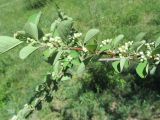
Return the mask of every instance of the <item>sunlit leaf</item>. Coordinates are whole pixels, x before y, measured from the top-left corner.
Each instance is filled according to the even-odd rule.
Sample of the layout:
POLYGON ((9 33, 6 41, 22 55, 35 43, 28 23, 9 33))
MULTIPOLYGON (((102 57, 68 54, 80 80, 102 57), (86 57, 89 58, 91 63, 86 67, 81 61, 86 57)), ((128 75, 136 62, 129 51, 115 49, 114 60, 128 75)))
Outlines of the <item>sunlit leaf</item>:
POLYGON ((116 61, 112 63, 112 65, 114 69, 117 73, 120 73, 119 67, 120 63, 120 61, 116 61))
POLYGON ((136 70, 137 74, 142 78, 145 78, 146 74, 145 76, 145 71, 144 71, 146 67, 148 62, 146 61, 142 62, 141 62, 137 65, 136 70))
POLYGON ((153 67, 150 71, 150 75, 154 75, 156 71, 157 67, 158 66, 153 66, 153 67))
POLYGON ((120 71, 122 72, 126 62, 126 58, 121 58, 120 61, 120 71))

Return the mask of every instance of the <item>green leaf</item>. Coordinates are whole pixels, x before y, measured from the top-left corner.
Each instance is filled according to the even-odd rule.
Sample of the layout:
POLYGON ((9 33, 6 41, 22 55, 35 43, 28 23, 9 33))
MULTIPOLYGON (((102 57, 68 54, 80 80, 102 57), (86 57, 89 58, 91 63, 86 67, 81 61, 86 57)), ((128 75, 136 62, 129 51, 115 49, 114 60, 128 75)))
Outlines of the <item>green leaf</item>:
POLYGON ((146 67, 146 74, 148 74, 149 70, 149 64, 147 64, 146 67))
POLYGON ((30 23, 29 22, 25 24, 24 28, 25 32, 35 39, 38 40, 38 28, 36 24, 30 23))
POLYGON ((53 65, 57 64, 56 63, 60 58, 63 52, 64 51, 60 50, 59 51, 56 56, 54 60, 53 65))
POLYGON ((137 50, 135 49, 139 50, 146 42, 145 40, 141 41, 138 41, 133 44, 130 49, 133 50, 137 50))
POLYGON ((55 21, 51 24, 51 26, 50 31, 52 32, 56 32, 55 31, 57 27, 59 22, 57 20, 55 21))
POLYGON ((160 36, 155 42, 155 47, 156 47, 160 45, 160 36))
POLYGON ((72 79, 68 76, 63 76, 61 80, 62 81, 66 81, 72 79))
POLYGON ((85 70, 85 64, 82 62, 78 67, 77 71, 77 75, 79 76, 83 75, 82 74, 85 70))
POLYGON ((118 45, 124 37, 124 35, 122 34, 118 35, 112 42, 113 46, 115 47, 119 46, 118 45))
POLYGON ((89 52, 93 52, 91 53, 95 52, 95 51, 97 47, 97 45, 86 45, 87 50, 89 50, 89 52))
POLYGON ((32 23, 36 25, 38 25, 42 12, 38 12, 40 13, 37 13, 29 17, 28 22, 28 23, 32 23))
POLYGON ((146 32, 142 32, 138 34, 135 39, 137 41, 141 41, 144 37, 146 34, 146 32))
POLYGON ((44 59, 46 60, 50 57, 51 57, 54 52, 55 52, 56 48, 51 48, 53 49, 48 49, 43 52, 44 59))
POLYGON ((119 69, 120 61, 114 61, 116 62, 112 62, 112 65, 114 69, 117 73, 120 73, 119 69))
POLYGON ((144 71, 146 67, 148 62, 146 61, 142 62, 141 62, 137 65, 136 70, 137 74, 142 78, 145 78, 144 72, 146 71, 144 71))
POLYGON ((70 52, 70 56, 73 58, 75 58, 79 57, 79 53, 77 51, 73 50, 70 52))
POLYGON ((150 71, 150 75, 154 75, 156 71, 157 67, 158 66, 153 66, 153 67, 150 71))
POLYGON ((56 75, 58 75, 61 69, 61 66, 59 61, 58 61, 54 64, 53 69, 56 75))
POLYGON ((13 48, 22 43, 23 42, 19 40, 11 37, 5 36, 0 36, 0 54, 4 53, 13 48))
POLYGON ((20 50, 19 56, 21 59, 25 59, 32 53, 40 47, 35 47, 31 45, 29 45, 25 47, 20 50))
POLYGON ((73 59, 72 62, 72 64, 77 65, 81 64, 80 63, 80 61, 78 57, 77 59, 73 59))
POLYGON ((120 71, 122 72, 126 62, 126 58, 121 58, 120 61, 120 71))
POLYGON ((73 20, 72 19, 68 19, 66 20, 65 20, 59 23, 57 29, 57 31, 60 37, 64 40, 66 39, 69 34, 71 29, 73 25, 73 20))
POLYGON ((111 47, 111 45, 106 45, 100 48, 100 52, 102 52, 110 49, 111 47))
POLYGON ((99 31, 98 29, 90 29, 87 33, 84 40, 84 44, 88 42, 90 40, 96 35, 100 32, 99 31))

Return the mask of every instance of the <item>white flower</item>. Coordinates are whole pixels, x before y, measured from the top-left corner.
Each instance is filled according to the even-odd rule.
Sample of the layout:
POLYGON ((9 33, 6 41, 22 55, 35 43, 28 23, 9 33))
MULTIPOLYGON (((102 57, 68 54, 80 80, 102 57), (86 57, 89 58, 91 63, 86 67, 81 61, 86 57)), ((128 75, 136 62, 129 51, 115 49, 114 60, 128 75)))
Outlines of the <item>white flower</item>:
POLYGON ((70 62, 73 58, 69 55, 68 54, 67 58, 70 62))
POLYGON ((53 44, 51 43, 47 43, 48 48, 49 47, 53 47, 53 44))
POLYGON ((102 43, 104 45, 108 44, 107 43, 107 40, 103 40, 102 43))
POLYGON ((61 38, 57 36, 56 35, 55 40, 59 41, 57 40, 61 40, 61 38))
POLYGON ((49 39, 47 37, 43 37, 42 39, 43 41, 47 41, 49 39))
POLYGON ((159 57, 155 57, 154 60, 159 61, 160 59, 159 57))
POLYGON ((18 35, 18 33, 14 33, 14 37, 15 39, 18 35))
POLYGON ((117 49, 120 50, 118 51, 122 52, 122 48, 121 47, 117 49))
POLYGON ((82 33, 74 33, 74 37, 77 38, 81 37, 82 35, 82 33))
POLYGON ((133 43, 133 41, 129 41, 128 44, 131 46, 133 43))
POLYGON ((45 37, 51 37, 52 35, 52 33, 49 33, 45 34, 45 37))
POLYGON ((102 43, 100 46, 101 47, 103 47, 102 43))
POLYGON ((82 46, 82 50, 85 52, 89 51, 86 49, 88 48, 83 47, 82 46))
POLYGON ((150 45, 154 45, 156 43, 152 42, 151 41, 150 45))
POLYGON ((111 43, 112 39, 107 39, 106 41, 107 43, 111 43))
POLYGON ((142 51, 138 53, 141 55, 145 55, 144 54, 142 51))
POLYGON ((141 59, 140 58, 140 62, 143 62, 145 60, 141 59))
POLYGON ((55 41, 55 39, 51 37, 50 37, 49 41, 51 42, 55 41))
POLYGON ((28 107, 28 104, 25 104, 24 107, 28 107))

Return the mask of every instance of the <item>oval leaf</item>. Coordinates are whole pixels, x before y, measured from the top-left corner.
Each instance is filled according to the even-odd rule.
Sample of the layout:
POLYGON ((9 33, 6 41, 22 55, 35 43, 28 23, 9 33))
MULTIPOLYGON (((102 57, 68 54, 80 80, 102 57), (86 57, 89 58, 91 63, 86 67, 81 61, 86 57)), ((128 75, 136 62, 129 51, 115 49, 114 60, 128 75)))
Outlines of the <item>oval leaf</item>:
POLYGON ((117 46, 124 37, 124 35, 122 34, 118 35, 112 42, 113 46, 116 47, 117 47, 117 46))
POLYGON ((72 19, 69 19, 65 20, 58 24, 57 29, 59 35, 62 39, 66 39, 69 34, 71 29, 73 25, 73 20, 72 19))
POLYGON ((11 37, 5 36, 0 36, 0 54, 1 54, 8 51, 9 50, 15 47, 21 43, 23 42, 19 40, 11 37))
POLYGON ((35 39, 38 40, 38 28, 36 24, 30 23, 29 22, 25 24, 24 28, 25 32, 35 39))
POLYGON ((53 65, 55 65, 61 56, 63 52, 64 51, 60 50, 59 51, 56 56, 54 60, 53 65))
POLYGON ((90 29, 87 33, 84 40, 84 44, 88 42, 90 40, 96 35, 100 32, 99 31, 98 29, 90 29))
POLYGON ((40 47, 34 47, 31 45, 29 45, 25 47, 20 50, 19 56, 21 59, 25 59, 26 58, 32 53, 40 47))
POLYGON ((29 17, 28 22, 30 23, 34 23, 32 24, 38 25, 40 18, 42 13, 40 12, 38 13, 37 13, 29 17))
POLYGON ((121 58, 120 61, 120 71, 122 72, 125 65, 126 59, 127 58, 121 58))
POLYGON ((141 32, 136 36, 135 40, 137 41, 141 41, 143 39, 146 34, 146 32, 141 32))
POLYGON ((142 78, 145 78, 144 71, 146 67, 148 62, 146 61, 139 63, 136 68, 136 71, 138 75, 142 78))
POLYGON ((82 62, 79 66, 77 70, 77 75, 79 76, 83 75, 82 74, 85 70, 85 64, 82 62))
POLYGON ((116 61, 112 63, 112 65, 114 69, 117 73, 121 73, 120 72, 118 67, 120 63, 120 61, 116 61))

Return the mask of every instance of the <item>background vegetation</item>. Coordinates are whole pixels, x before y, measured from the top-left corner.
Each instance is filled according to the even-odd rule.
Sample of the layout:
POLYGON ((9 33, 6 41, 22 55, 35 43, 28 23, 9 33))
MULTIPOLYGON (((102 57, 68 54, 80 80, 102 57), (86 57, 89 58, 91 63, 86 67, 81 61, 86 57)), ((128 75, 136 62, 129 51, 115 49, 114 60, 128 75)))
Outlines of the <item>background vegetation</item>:
MULTIPOLYGON (((136 76, 135 72, 131 70, 131 74, 125 73, 120 76, 118 75, 113 75, 113 73, 110 66, 103 67, 105 64, 99 63, 90 68, 89 73, 84 75, 84 77, 80 79, 76 79, 76 75, 71 81, 62 83, 60 89, 55 94, 54 100, 49 105, 45 105, 43 110, 34 114, 30 119, 39 120, 95 120, 131 120, 135 119, 140 120, 151 120, 160 119, 160 76, 157 69, 157 76, 152 76, 142 80, 136 76)), ((121 33, 125 35, 126 40, 134 40, 135 36, 140 32, 147 32, 145 39, 151 41, 160 36, 160 31, 159 27, 160 23, 160 1, 156 0, 66 0, 60 0, 48 1, 44 4, 38 3, 40 5, 35 5, 33 0, 27 3, 25 0, 0 0, 0 35, 8 35, 13 36, 14 32, 22 29, 23 23, 25 23, 28 17, 34 13, 41 10, 43 14, 40 25, 44 27, 44 31, 49 30, 49 26, 56 16, 56 10, 54 4, 55 1, 66 14, 74 18, 76 26, 81 32, 86 31, 90 28, 98 28, 101 30, 100 39, 112 38, 121 33)), ((18 51, 23 45, 5 54, 0 56, 0 120, 6 120, 16 113, 29 99, 32 96, 35 85, 42 82, 42 78, 49 68, 47 64, 43 62, 42 56, 38 51, 32 55, 24 62, 18 58, 18 51)))

